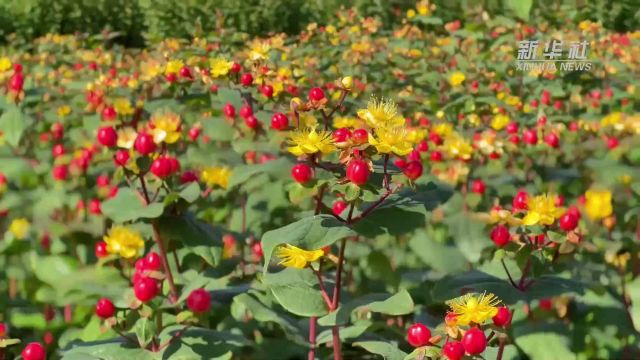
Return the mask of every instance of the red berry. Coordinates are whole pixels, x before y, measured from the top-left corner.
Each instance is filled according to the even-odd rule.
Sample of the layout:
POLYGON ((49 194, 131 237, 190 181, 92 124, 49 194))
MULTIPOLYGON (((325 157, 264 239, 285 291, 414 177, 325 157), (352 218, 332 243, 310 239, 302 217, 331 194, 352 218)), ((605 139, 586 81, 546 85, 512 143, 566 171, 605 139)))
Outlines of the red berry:
POLYGON ((496 315, 493 317, 493 321, 494 325, 501 327, 507 327, 511 324, 512 315, 508 308, 503 306, 499 307, 498 306, 498 311, 496 315))
POLYGON ((457 341, 450 341, 445 343, 442 349, 443 355, 446 356, 448 360, 461 360, 464 355, 465 349, 461 342, 457 341))
POLYGON ((306 183, 313 178, 313 171, 311 167, 304 163, 300 163, 292 167, 291 174, 295 181, 302 184, 306 183))
POLYGON ((170 83, 174 83, 177 79, 177 75, 174 73, 170 73, 165 75, 165 79, 170 83))
POLYGON ((158 283, 154 279, 147 277, 143 277, 137 281, 134 285, 134 293, 137 299, 143 302, 147 302, 153 299, 158 294, 159 290, 158 283))
MULTIPOLYGON (((13 65, 13 69, 15 73, 22 73, 23 69, 23 68, 22 64, 16 63, 13 65)), ((607 89, 610 90, 612 89, 607 89)))
POLYGON ((117 135, 116 130, 112 127, 102 127, 98 129, 97 135, 97 139, 100 144, 107 147, 112 147, 116 145, 117 139, 117 135))
POLYGON ((101 203, 99 199, 92 199, 89 204, 89 210, 92 214, 97 215, 101 214, 101 203))
POLYGON ((345 128, 339 128, 341 129, 336 129, 333 133, 333 138, 335 142, 344 142, 348 140, 352 135, 351 131, 349 129, 345 128))
POLYGON ((472 192, 479 194, 484 194, 486 190, 486 186, 484 182, 483 181, 479 179, 475 179, 472 183, 472 192))
POLYGON ((0 338, 4 338, 8 336, 8 332, 7 325, 4 323, 0 323, 0 338))
POLYGON ((239 111, 239 115, 244 118, 246 118, 253 115, 253 110, 250 106, 245 104, 245 105, 242 106, 239 111))
POLYGON ((52 155, 54 158, 57 157, 61 156, 65 154, 65 149, 63 145, 61 144, 57 144, 53 146, 52 151, 52 155))
POLYGON ((579 219, 579 218, 576 217, 574 213, 570 212, 567 212, 559 218, 559 225, 561 229, 568 232, 573 230, 577 227, 579 219))
POLYGON ((265 85, 260 88, 261 92, 264 96, 268 98, 272 98, 274 93, 274 90, 272 86, 270 85, 265 85))
POLYGON ((443 157, 442 153, 439 151, 433 151, 430 156, 431 161, 435 162, 439 162, 442 161, 443 157))
POLYGON ((251 116, 245 117, 244 120, 246 126, 251 129, 255 129, 259 127, 260 123, 256 117, 252 115, 251 116))
POLYGON ((117 151, 115 156, 114 161, 117 166, 126 166, 127 163, 130 157, 129 151, 127 150, 122 149, 117 151))
POLYGON ((349 180, 353 183, 360 186, 366 184, 370 175, 370 171, 368 165, 365 161, 359 159, 355 159, 350 161, 347 166, 346 175, 349 180))
POLYGON ((198 181, 198 176, 195 172, 191 171, 186 171, 180 175, 180 182, 183 184, 194 182, 198 181))
POLYGON ((144 269, 146 270, 153 271, 157 271, 160 269, 161 263, 161 259, 158 253, 154 252, 150 252, 145 256, 144 261, 144 269))
POLYGON ((142 155, 147 155, 153 153, 156 149, 156 145, 153 139, 152 135, 145 133, 139 133, 135 140, 134 146, 137 152, 142 155))
POLYGON ((353 131, 352 137, 355 142, 359 144, 366 143, 368 140, 368 133, 366 129, 357 129, 353 131))
POLYGON ((258 241, 253 244, 251 248, 253 255, 258 259, 262 259, 264 255, 262 246, 261 242, 258 241))
POLYGON ((407 331, 407 339, 410 344, 415 347, 419 347, 424 346, 429 344, 429 340, 431 337, 431 333, 429 329, 425 325, 421 323, 416 323, 409 327, 407 331))
POLYGON ((152 162, 150 168, 151 173, 160 178, 165 178, 171 175, 171 164, 169 159, 165 157, 159 157, 152 162))
POLYGON ((619 142, 618 138, 614 137, 609 137, 607 140, 607 146, 610 150, 615 148, 618 147, 619 143, 619 142))
POLYGON ((110 106, 106 106, 102 111, 102 119, 106 121, 114 120, 116 118, 117 114, 114 107, 110 106))
POLYGON ((211 305, 211 294, 202 288, 198 288, 200 289, 193 290, 189 295, 186 300, 187 306, 192 312, 197 313, 202 313, 206 312, 210 309, 211 305))
POLYGON ((276 113, 272 116, 271 121, 271 127, 275 130, 281 131, 286 129, 288 126, 288 119, 285 114, 281 113, 276 113))
POLYGON ((14 92, 21 92, 23 88, 24 84, 24 76, 20 73, 16 73, 11 76, 11 77, 9 81, 9 89, 14 92))
POLYGON ((189 138, 193 141, 196 141, 200 135, 201 133, 201 128, 197 126, 193 126, 195 127, 190 128, 188 132, 188 134, 189 138))
POLYGON ((441 136, 436 133, 432 132, 431 134, 430 132, 428 139, 436 145, 441 145, 443 142, 443 140, 441 136))
POLYGON ((546 105, 549 105, 551 100, 551 95, 549 91, 548 90, 544 90, 541 97, 541 102, 546 105))
POLYGON ((333 204, 332 209, 333 214, 338 215, 339 215, 346 209, 347 205, 346 201, 338 200, 333 204))
POLYGON ((240 64, 236 62, 234 62, 231 67, 230 71, 233 73, 238 73, 241 71, 241 67, 242 68, 240 64))
POLYGON ((544 140, 546 144, 553 148, 558 148, 559 146, 559 140, 560 140, 557 134, 553 133, 550 133, 546 135, 544 140))
POLYGON ((223 112, 227 117, 231 118, 235 117, 236 112, 235 107, 230 103, 226 103, 223 108, 223 112))
POLYGON ((427 141, 426 140, 422 140, 417 146, 417 150, 420 152, 426 152, 429 150, 429 146, 427 141))
POLYGON ((527 205, 528 195, 526 191, 519 191, 514 198, 512 204, 514 210, 523 210, 527 209, 527 205))
POLYGON ((46 353, 43 345, 37 342, 32 342, 25 347, 21 353, 23 360, 45 360, 46 356, 46 353))
POLYGON ((495 244, 496 246, 501 247, 507 245, 510 240, 511 236, 509 232, 508 228, 503 225, 496 225, 492 230, 490 235, 492 240, 495 244))
POLYGON ((533 145, 537 144, 538 140, 537 134, 535 130, 529 129, 528 129, 523 132, 523 140, 526 144, 533 145))
POLYGON ((309 92, 308 96, 309 100, 317 102, 322 100, 325 98, 325 94, 323 90, 322 89, 318 87, 313 87, 309 92))
POLYGON ((408 177, 409 179, 413 181, 420 177, 422 175, 423 171, 423 166, 421 162, 417 161, 409 161, 411 162, 407 163, 403 170, 404 175, 408 177))
POLYGON ((64 165, 58 165, 53 167, 52 172, 53 178, 58 181, 63 181, 67 179, 68 175, 68 166, 63 164, 64 165))
POLYGON ((552 309, 553 304, 551 299, 547 298, 544 298, 539 300, 539 307, 541 310, 548 311, 552 309))
POLYGON ((518 132, 518 123, 514 122, 509 122, 511 123, 508 123, 505 129, 507 133, 512 134, 514 134, 518 132))
POLYGON ((111 317, 115 314, 116 309, 113 303, 107 298, 101 298, 97 303, 95 308, 95 312, 97 316, 103 319, 105 319, 111 317))
POLYGON ((253 82, 253 76, 249 73, 245 73, 241 75, 240 80, 241 84, 246 87, 251 85, 253 82))
POLYGON ((538 126, 542 126, 546 125, 547 121, 547 117, 543 115, 537 119, 537 124, 538 126))
POLYGON ((473 327, 467 331, 464 335, 462 339, 462 344, 466 352, 471 355, 476 355, 482 353, 486 348, 487 344, 487 340, 485 335, 483 331, 475 327, 473 327))
POLYGON ((102 241, 100 241, 96 243, 95 247, 95 251, 94 251, 97 258, 102 258, 108 256, 109 254, 107 250, 107 246, 106 242, 102 241))
POLYGON ((59 122, 55 122, 51 127, 51 132, 54 139, 54 140, 60 141, 64 135, 64 126, 59 122))
POLYGON ((404 169, 405 168, 407 164, 406 160, 402 159, 403 158, 399 158, 394 161, 394 165, 400 169, 404 169))
POLYGON ((180 69, 180 76, 184 78, 191 78, 192 76, 191 72, 189 68, 190 67, 184 66, 180 69))

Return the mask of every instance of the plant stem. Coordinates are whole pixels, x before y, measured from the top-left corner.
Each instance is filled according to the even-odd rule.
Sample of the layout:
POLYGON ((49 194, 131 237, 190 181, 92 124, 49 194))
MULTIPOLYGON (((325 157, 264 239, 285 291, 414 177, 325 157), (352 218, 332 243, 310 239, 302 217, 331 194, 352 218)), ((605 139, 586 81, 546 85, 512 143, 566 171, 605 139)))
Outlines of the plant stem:
POLYGON ((502 360, 503 355, 505 346, 505 341, 503 337, 501 336, 500 335, 499 342, 499 347, 497 355, 496 360, 502 360))
POLYGON ((317 318, 315 317, 310 317, 309 322, 309 335, 308 339, 310 348, 309 349, 308 356, 308 360, 315 360, 316 339, 317 325, 317 318))
POLYGON ((527 264, 526 262, 525 267, 523 270, 521 278, 518 284, 518 288, 521 290, 524 289, 524 284, 527 276, 530 270, 532 265, 531 257, 530 255, 527 259, 527 264))
MULTIPOLYGON (((337 267, 336 274, 336 282, 333 295, 333 309, 337 309, 340 299, 341 288, 342 278, 342 273, 344 260, 345 250, 347 242, 347 238, 343 238, 341 241, 340 247, 337 267)), ((341 342, 339 332, 340 332, 339 325, 334 325, 332 331, 333 338, 334 360, 342 360, 341 346, 341 342)))
POLYGON ((389 175, 387 171, 388 164, 389 158, 389 154, 385 154, 384 157, 384 163, 383 167, 384 175, 383 185, 386 190, 388 191, 390 190, 389 186, 390 184, 389 179, 389 175))

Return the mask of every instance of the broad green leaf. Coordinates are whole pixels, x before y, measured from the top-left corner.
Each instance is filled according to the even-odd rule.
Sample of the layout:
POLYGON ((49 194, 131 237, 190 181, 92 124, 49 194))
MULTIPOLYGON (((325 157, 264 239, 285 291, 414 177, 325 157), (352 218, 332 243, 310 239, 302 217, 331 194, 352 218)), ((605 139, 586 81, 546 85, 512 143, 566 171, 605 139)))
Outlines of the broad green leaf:
POLYGON ((163 214, 163 205, 160 203, 153 203, 147 206, 137 192, 129 188, 119 188, 117 196, 102 203, 101 209, 104 214, 115 222, 119 223, 131 221, 134 221, 141 218, 156 218, 163 214))
POLYGON ((447 217, 445 221, 449 226, 450 232, 458 248, 468 261, 473 262, 477 262, 480 258, 484 249, 492 244, 485 229, 485 224, 471 218, 466 213, 458 213, 447 217))
POLYGON ((287 334, 297 337, 299 341, 303 342, 306 340, 299 334, 303 331, 297 325, 294 320, 288 317, 284 314, 279 314, 274 310, 266 306, 253 296, 245 293, 239 295, 234 298, 234 305, 241 306, 246 310, 248 310, 257 321, 264 322, 273 322, 278 324, 285 330, 287 334))
POLYGON ((450 274, 462 272, 466 269, 466 260, 458 248, 446 245, 431 239, 427 233, 423 230, 418 230, 411 238, 409 242, 410 248, 424 263, 445 274, 450 274))
POLYGON ((354 346, 362 347, 368 352, 382 356, 386 360, 404 360, 408 354, 399 349, 397 346, 391 343, 379 341, 362 341, 353 343, 354 346))
POLYGON ((262 164, 242 165, 235 167, 230 177, 228 187, 231 188, 241 184, 249 180, 256 175, 264 173, 275 176, 285 174, 289 174, 290 169, 293 165, 289 159, 284 157, 274 160, 268 161, 262 164))
POLYGON ((355 235, 355 233, 340 221, 329 215, 315 215, 298 221, 277 229, 268 232, 263 235, 262 241, 265 263, 264 272, 268 271, 273 254, 276 247, 282 244, 290 244, 306 250, 316 250, 332 244, 336 241, 346 237, 355 235))
POLYGON ((516 16, 523 20, 528 20, 531 9, 534 0, 507 0, 505 3, 507 7, 511 9, 516 16))
POLYGON ((213 266, 217 265, 221 258, 222 254, 222 234, 219 229, 213 227, 197 219, 191 213, 186 213, 180 216, 164 216, 158 222, 160 234, 164 241, 175 241, 190 249, 190 251, 203 258, 208 264, 213 266))
POLYGON ((148 318, 144 317, 138 320, 134 326, 134 331, 141 347, 146 347, 152 340, 156 333, 156 326, 154 321, 148 318))
POLYGON ((355 311, 361 310, 391 315, 404 315, 414 312, 414 303, 409 294, 406 290, 402 290, 398 293, 393 295, 383 294, 369 294, 362 297, 351 300, 342 305, 335 311, 319 319, 318 324, 325 326, 331 326, 336 324, 343 325, 348 323, 351 313, 355 311))
POLYGON ((562 360, 575 358, 575 354, 571 351, 570 344, 570 340, 566 333, 568 330, 561 326, 547 325, 524 325, 513 327, 513 331, 515 343, 531 360, 562 360))
POLYGON ((264 283, 270 290, 280 305, 293 314, 307 317, 314 316, 318 317, 326 315, 328 311, 327 305, 324 300, 318 286, 318 282, 314 273, 309 269, 302 269, 288 268, 276 273, 266 273, 264 277, 264 283))
POLYGON ((179 196, 189 203, 192 203, 200 197, 200 192, 201 190, 199 184, 196 182, 192 182, 179 192, 179 196))
POLYGON ((15 106, 10 106, 0 117, 0 130, 3 134, 3 136, 10 145, 14 147, 18 146, 26 128, 32 124, 32 120, 29 116, 25 115, 19 107, 15 106))

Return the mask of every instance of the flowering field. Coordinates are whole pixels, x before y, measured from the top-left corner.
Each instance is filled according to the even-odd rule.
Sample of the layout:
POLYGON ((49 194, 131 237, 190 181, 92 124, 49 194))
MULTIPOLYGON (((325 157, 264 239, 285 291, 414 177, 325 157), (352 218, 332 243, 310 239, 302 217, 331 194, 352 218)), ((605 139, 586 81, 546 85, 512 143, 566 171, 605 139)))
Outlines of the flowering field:
POLYGON ((444 23, 435 6, 420 2, 387 31, 378 20, 343 10, 329 26, 310 25, 300 35, 253 38, 223 29, 190 40, 166 39, 141 50, 113 46, 109 32, 97 36, 49 35, 27 45, 9 42, 0 53, 0 221, 0 359, 132 360, 175 359, 387 359, 391 360, 432 359, 640 359, 640 101, 640 32, 616 33, 590 21, 526 22, 486 14, 444 23), (589 71, 516 70, 524 41, 540 40, 540 51, 551 38, 588 44, 589 71))

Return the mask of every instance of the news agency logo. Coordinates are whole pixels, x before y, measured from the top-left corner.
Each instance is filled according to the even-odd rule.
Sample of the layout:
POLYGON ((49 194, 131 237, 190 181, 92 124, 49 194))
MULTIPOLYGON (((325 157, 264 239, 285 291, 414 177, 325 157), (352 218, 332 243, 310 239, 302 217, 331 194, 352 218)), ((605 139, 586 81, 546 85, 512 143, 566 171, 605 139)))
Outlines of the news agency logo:
POLYGON ((593 63, 587 59, 589 43, 588 41, 573 41, 569 43, 566 59, 563 57, 564 53, 563 41, 554 39, 546 42, 545 41, 541 59, 539 56, 539 50, 541 43, 539 40, 527 40, 518 42, 518 49, 516 65, 516 70, 527 71, 535 70, 544 71, 590 71, 593 67, 593 63))

